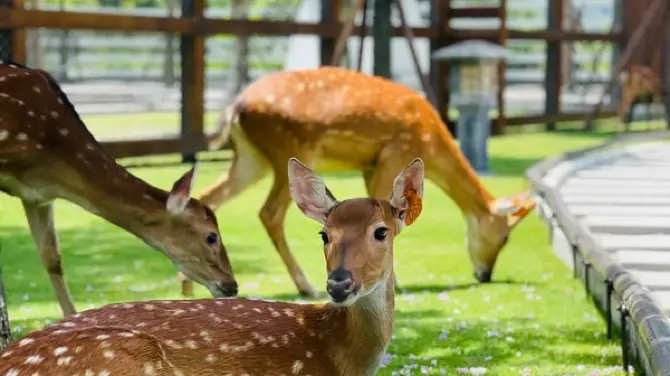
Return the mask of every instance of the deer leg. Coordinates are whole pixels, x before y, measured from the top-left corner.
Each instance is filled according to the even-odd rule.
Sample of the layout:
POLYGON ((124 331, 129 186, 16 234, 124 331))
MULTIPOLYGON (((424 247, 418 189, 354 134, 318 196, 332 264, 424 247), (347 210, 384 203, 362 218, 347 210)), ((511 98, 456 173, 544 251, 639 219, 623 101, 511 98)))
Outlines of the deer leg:
POLYGON ((279 254, 286 266, 295 284, 302 296, 310 298, 317 298, 318 294, 314 288, 310 285, 287 244, 284 231, 285 216, 291 200, 288 182, 288 174, 287 167, 283 158, 279 167, 279 162, 274 165, 274 183, 264 205, 259 214, 261 220, 266 230, 279 254))
POLYGON ((62 311, 65 317, 76 313, 76 309, 74 305, 63 276, 63 272, 61 266, 61 256, 59 248, 58 239, 54 226, 53 213, 53 203, 41 205, 23 200, 23 205, 34 241, 39 252, 44 266, 48 273, 62 311))
POLYGON ((235 142, 235 157, 228 173, 223 175, 213 184, 204 190, 200 195, 200 201, 215 211, 223 204, 263 178, 268 171, 268 164, 267 159, 254 148, 243 134, 239 134, 240 130, 234 129, 232 131, 235 142))

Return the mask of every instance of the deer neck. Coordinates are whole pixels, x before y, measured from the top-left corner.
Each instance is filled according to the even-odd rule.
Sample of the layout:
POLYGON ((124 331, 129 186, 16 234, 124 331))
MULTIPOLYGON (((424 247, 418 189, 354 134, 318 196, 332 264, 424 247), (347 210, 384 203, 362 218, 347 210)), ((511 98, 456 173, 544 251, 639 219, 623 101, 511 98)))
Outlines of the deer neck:
POLYGON ((328 308, 340 312, 332 317, 346 321, 345 329, 340 332, 337 339, 331 342, 336 345, 332 352, 332 356, 334 363, 342 375, 374 375, 383 358, 392 335, 394 316, 394 279, 392 274, 387 280, 375 286, 371 292, 358 300, 351 307, 339 308, 328 304, 328 308))
POLYGON ((461 151, 445 127, 440 132, 441 138, 437 136, 432 147, 436 151, 424 159, 427 164, 427 173, 429 178, 451 197, 466 217, 482 218, 491 214, 489 205, 493 198, 483 184, 476 172, 465 158, 461 151))
POLYGON ((61 196, 66 199, 82 207, 88 211, 116 225, 133 234, 152 246, 161 248, 157 243, 155 234, 166 221, 167 217, 166 203, 169 193, 150 185, 130 173, 114 162, 107 165, 104 179, 89 177, 77 171, 78 179, 70 179, 68 189, 61 189, 61 196))

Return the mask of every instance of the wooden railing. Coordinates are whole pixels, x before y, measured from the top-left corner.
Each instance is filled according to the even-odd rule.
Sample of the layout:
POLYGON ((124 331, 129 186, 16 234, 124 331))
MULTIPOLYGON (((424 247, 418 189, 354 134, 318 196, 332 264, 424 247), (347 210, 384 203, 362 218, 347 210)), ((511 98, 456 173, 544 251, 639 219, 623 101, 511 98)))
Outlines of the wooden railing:
MULTIPOLYGON (((334 40, 340 32, 343 23, 331 20, 341 20, 339 0, 323 0, 324 17, 329 12, 327 20, 320 23, 298 23, 285 21, 214 19, 205 17, 205 0, 183 0, 180 17, 159 17, 136 15, 122 15, 85 12, 56 11, 24 9, 20 0, 14 0, 13 5, 0 6, 0 28, 9 31, 13 43, 12 58, 19 62, 26 62, 25 30, 36 28, 75 30, 102 30, 107 31, 169 33, 180 36, 181 92, 182 103, 181 114, 181 137, 150 140, 109 142, 104 145, 117 157, 180 152, 187 161, 194 160, 195 153, 205 148, 204 125, 205 41, 206 36, 222 34, 245 35, 285 36, 298 34, 319 36, 322 41, 321 61, 326 63, 334 40)), ((621 38, 620 33, 600 33, 569 31, 557 29, 545 30, 511 30, 506 30, 508 39, 538 40, 555 44, 578 41, 600 41, 619 44, 621 38)), ((545 115, 505 118, 505 124, 512 125, 580 119, 582 114, 561 114, 559 110, 545 115)), ((475 30, 449 29, 448 42, 471 39, 491 39, 498 35, 498 30, 475 30)), ((444 30, 439 21, 435 25, 428 27, 412 27, 412 32, 416 38, 427 38, 434 41, 445 40, 444 30)), ((560 83, 555 78, 546 82, 547 97, 557 102, 560 83)), ((403 30, 398 27, 391 27, 393 37, 403 36, 403 30)), ((604 112, 598 116, 611 116, 613 112, 604 112)), ((358 34, 360 28, 356 27, 353 33, 358 34)), ((561 56, 551 56, 554 61, 561 56)), ((371 36, 371 29, 366 33, 371 36)), ((559 108, 558 104, 551 108, 559 108)))

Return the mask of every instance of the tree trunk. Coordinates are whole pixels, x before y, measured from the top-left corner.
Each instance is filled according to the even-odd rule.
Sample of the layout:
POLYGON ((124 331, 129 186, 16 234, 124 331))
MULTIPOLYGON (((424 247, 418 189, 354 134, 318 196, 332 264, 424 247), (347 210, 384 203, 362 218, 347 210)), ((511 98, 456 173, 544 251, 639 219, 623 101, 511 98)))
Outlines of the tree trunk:
MULTIPOLYGON (((235 42, 233 66, 234 75, 233 76, 233 83, 230 88, 229 98, 233 98, 238 93, 239 93, 249 80, 249 60, 250 48, 249 44, 250 40, 249 36, 239 36, 235 38, 235 42)), ((247 19, 249 14, 249 9, 251 5, 249 0, 231 0, 231 19, 247 19)))
POLYGON ((10 327, 9 322, 9 318, 7 308, 6 299, 3 280, 2 275, 2 270, 0 265, 0 353, 12 340, 12 336, 10 327))

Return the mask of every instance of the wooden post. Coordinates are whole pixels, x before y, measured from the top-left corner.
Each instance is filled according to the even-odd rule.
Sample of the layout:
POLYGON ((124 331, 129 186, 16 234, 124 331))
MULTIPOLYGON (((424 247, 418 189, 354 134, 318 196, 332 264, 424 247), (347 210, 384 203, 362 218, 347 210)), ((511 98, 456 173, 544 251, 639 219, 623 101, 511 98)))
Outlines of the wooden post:
POLYGON ((437 38, 430 39, 430 55, 431 53, 430 63, 429 78, 435 88, 435 99, 436 103, 433 104, 442 117, 446 120, 445 99, 445 94, 442 71, 442 63, 436 62, 432 60, 432 54, 441 47, 444 41, 444 33, 443 28, 446 21, 445 19, 444 0, 431 0, 431 6, 430 10, 431 18, 431 28, 438 29, 437 38))
POLYGON ((373 74, 380 77, 391 78, 391 40, 392 36, 391 17, 392 0, 374 0, 374 22, 373 26, 374 46, 374 61, 373 74))
MULTIPOLYGON (((182 159, 183 163, 196 163, 196 151, 204 146, 204 112, 205 72, 205 37, 201 34, 195 35, 182 35, 180 48, 181 62, 181 117, 182 159)), ((192 18, 195 24, 204 17, 205 0, 182 0, 182 18, 192 18)))
MULTIPOLYGON (((550 41, 546 45, 545 91, 546 89, 545 102, 545 115, 557 115, 560 111, 560 98, 562 63, 562 45, 561 41, 550 41)), ((548 29, 552 31, 561 31, 563 23, 564 0, 549 0, 547 9, 548 29)), ((555 131, 556 127, 556 122, 552 121, 547 124, 547 131, 555 131)))
MULTIPOLYGON (((492 125, 491 135, 500 135, 504 133, 506 124, 505 103, 504 96, 506 85, 506 78, 505 76, 507 63, 503 59, 498 65, 498 92, 497 96, 498 108, 498 116, 496 120, 492 125)), ((507 0, 500 0, 500 20, 499 43, 504 47, 508 38, 507 19, 507 0)))
POLYGON ((11 331, 10 326, 5 294, 4 283, 2 272, 1 263, 0 266, 0 352, 13 340, 11 331))
MULTIPOLYGON (((661 56, 661 84, 663 89, 662 92, 662 98, 664 106, 666 119, 666 127, 670 129, 670 43, 670 27, 664 23, 661 27, 663 28, 661 35, 662 35, 660 50, 661 56)), ((670 13, 670 10, 666 10, 666 13, 670 13)))
MULTIPOLYGON (((340 23, 340 15, 341 7, 340 0, 321 0, 321 23, 340 23)), ((320 65, 336 65, 340 61, 333 63, 332 61, 336 43, 336 39, 329 37, 320 37, 320 65)), ((346 50, 346 37, 345 42, 344 50, 346 50)))
MULTIPOLYGON (((26 52, 27 44, 26 29, 15 29, 11 31, 12 61, 22 64, 27 64, 27 50, 26 52)), ((10 0, 11 7, 17 9, 25 9, 25 4, 24 0, 10 0)), ((39 29, 35 29, 36 34, 39 29)))

